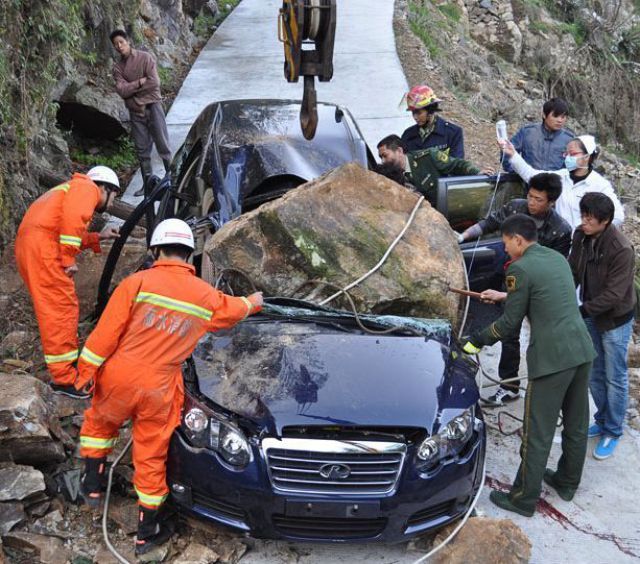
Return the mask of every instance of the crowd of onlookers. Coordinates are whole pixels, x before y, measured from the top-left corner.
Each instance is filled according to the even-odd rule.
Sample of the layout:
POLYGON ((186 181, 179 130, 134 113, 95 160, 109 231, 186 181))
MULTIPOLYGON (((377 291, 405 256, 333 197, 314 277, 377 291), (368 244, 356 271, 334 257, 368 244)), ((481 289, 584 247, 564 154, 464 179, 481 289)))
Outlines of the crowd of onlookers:
MULTIPOLYGON (((612 455, 622 431, 628 394, 626 355, 632 327, 636 302, 634 280, 635 256, 631 244, 618 228, 624 220, 623 208, 610 182, 593 168, 600 151, 593 135, 576 135, 566 127, 569 111, 569 104, 563 98, 552 98, 543 104, 541 122, 522 126, 509 140, 499 141, 502 169, 519 175, 527 186, 526 199, 512 200, 499 209, 489 210, 488 216, 457 235, 461 244, 476 240, 484 234, 498 230, 507 218, 515 214, 525 214, 533 219, 537 227, 539 244, 556 250, 568 259, 576 284, 579 309, 589 330, 598 355, 592 368, 590 388, 596 406, 595 423, 589 429, 589 435, 601 437, 593 453, 598 460, 612 455)), ((434 205, 439 177, 478 174, 480 169, 464 159, 464 138, 462 128, 440 116, 442 102, 428 85, 420 85, 411 89, 407 96, 407 107, 416 122, 400 135, 389 135, 378 143, 378 153, 382 163, 379 172, 420 192, 434 205)), ((509 380, 489 400, 497 406, 520 397, 517 377, 520 359, 518 336, 514 335, 503 342, 499 368, 500 379, 509 380)), ((487 298, 497 298, 497 294, 486 294, 487 298)))
MULTIPOLYGON (((524 318, 530 320, 531 334, 527 353, 528 375, 525 402, 520 466, 509 493, 491 491, 490 501, 506 510, 529 516, 533 514, 543 480, 565 500, 572 500, 580 482, 589 437, 599 438, 592 454, 598 461, 612 456, 622 435, 628 397, 627 353, 637 301, 634 280, 635 254, 630 242, 618 228, 624 220, 624 210, 610 182, 593 168, 599 152, 593 135, 576 135, 565 127, 569 113, 568 103, 560 98, 552 98, 543 104, 541 122, 522 126, 509 141, 497 128, 502 169, 519 175, 526 187, 526 199, 515 199, 488 213, 457 236, 459 244, 479 240, 484 234, 500 230, 509 259, 504 266, 503 288, 488 289, 480 294, 481 301, 504 305, 499 318, 483 330, 462 339, 464 352, 477 355, 483 346, 502 341, 499 365, 500 388, 485 401, 494 407, 520 398, 520 333, 524 318), (559 414, 563 414, 562 455, 555 470, 546 467, 559 414), (593 424, 589 425, 588 389, 596 407, 593 424)), ((481 171, 464 158, 463 129, 439 116, 441 101, 427 85, 413 87, 407 96, 407 107, 416 122, 400 136, 390 135, 378 142, 379 173, 420 192, 435 207, 440 176, 476 175, 481 171)))

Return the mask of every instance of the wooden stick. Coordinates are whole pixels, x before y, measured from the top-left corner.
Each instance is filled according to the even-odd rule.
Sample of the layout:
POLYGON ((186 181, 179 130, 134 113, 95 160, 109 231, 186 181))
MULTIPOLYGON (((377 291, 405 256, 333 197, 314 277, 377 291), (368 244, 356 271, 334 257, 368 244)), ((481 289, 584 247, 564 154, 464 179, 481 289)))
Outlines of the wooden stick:
POLYGON ((481 293, 456 288, 452 287, 448 287, 448 291, 473 298, 474 299, 481 300, 481 293))

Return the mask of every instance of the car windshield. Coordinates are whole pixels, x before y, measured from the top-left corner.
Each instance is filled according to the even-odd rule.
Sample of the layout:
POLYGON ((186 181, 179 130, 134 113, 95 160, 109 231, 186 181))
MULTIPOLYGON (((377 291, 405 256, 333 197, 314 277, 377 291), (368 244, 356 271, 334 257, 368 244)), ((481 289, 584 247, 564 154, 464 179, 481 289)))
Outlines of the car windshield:
POLYGON ((386 387, 387 371, 401 368, 408 373, 416 373, 415 381, 424 386, 423 377, 432 372, 439 382, 446 361, 451 328, 446 320, 428 320, 391 316, 361 315, 361 322, 369 329, 391 329, 389 333, 372 335, 359 327, 352 312, 329 309, 298 300, 282 299, 265 304, 264 311, 231 329, 208 334, 202 338, 193 354, 200 392, 217 405, 247 418, 260 419, 290 400, 302 406, 316 403, 320 389, 327 395, 332 386, 340 388, 339 396, 350 386, 357 390, 363 385, 386 387), (382 357, 387 368, 381 370, 380 361, 382 357))
POLYGON ((339 310, 317 305, 303 300, 278 298, 265 301, 262 316, 285 321, 301 321, 338 326, 345 330, 350 330, 392 333, 416 335, 434 339, 448 339, 451 332, 451 324, 445 319, 425 319, 390 315, 356 314, 352 311, 339 310))

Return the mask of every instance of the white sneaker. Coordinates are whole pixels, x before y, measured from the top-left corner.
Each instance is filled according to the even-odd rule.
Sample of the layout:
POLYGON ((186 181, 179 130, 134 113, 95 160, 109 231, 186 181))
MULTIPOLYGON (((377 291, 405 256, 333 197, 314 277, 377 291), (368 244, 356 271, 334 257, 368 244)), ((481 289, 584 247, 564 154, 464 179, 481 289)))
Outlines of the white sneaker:
POLYGON ((511 391, 500 387, 495 394, 485 399, 485 401, 494 406, 501 406, 505 405, 505 403, 514 401, 520 398, 519 392, 511 391))

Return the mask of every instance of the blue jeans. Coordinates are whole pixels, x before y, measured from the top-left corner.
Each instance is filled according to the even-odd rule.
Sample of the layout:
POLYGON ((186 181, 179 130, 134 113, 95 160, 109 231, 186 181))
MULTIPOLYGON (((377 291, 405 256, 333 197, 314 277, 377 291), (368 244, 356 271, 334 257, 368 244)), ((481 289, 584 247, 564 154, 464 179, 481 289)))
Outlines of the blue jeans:
POLYGON ((592 318, 585 318, 585 322, 589 331, 598 356, 593 362, 590 378, 590 391, 597 408, 595 415, 595 421, 603 430, 604 436, 619 437, 623 434, 623 426, 628 400, 628 390, 627 351, 632 329, 633 319, 617 328, 607 331, 598 331, 592 318))

